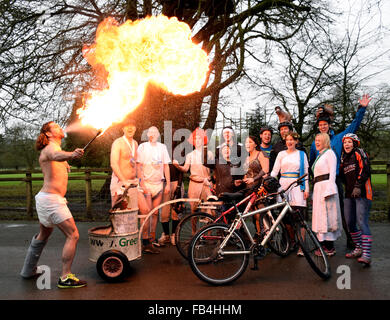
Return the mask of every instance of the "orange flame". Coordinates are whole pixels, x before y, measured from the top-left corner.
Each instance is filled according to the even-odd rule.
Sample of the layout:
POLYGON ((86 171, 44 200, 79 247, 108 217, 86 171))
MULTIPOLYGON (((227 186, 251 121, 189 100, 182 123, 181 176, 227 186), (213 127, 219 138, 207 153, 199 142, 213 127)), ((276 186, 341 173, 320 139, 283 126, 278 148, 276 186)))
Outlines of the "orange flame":
POLYGON ((83 125, 89 125, 99 129, 106 129, 114 123, 121 122, 123 118, 137 107, 143 100, 147 85, 150 81, 172 94, 185 95, 200 90, 206 79, 209 67, 207 54, 191 41, 191 31, 188 25, 173 18, 161 15, 156 17, 150 17, 133 22, 129 20, 119 26, 115 18, 107 18, 98 26, 95 44, 83 47, 83 55, 96 72, 98 76, 106 82, 105 88, 89 92, 83 107, 77 111, 83 125))

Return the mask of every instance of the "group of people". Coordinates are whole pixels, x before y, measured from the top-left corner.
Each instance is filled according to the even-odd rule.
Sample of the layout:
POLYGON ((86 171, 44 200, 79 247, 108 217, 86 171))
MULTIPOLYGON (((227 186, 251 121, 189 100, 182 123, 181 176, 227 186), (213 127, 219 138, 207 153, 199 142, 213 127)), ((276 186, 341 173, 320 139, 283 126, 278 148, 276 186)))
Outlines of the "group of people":
MULTIPOLYGON (((332 115, 326 112, 319 112, 316 124, 319 132, 316 136, 310 148, 310 155, 309 160, 300 142, 298 134, 292 131, 292 124, 288 122, 281 122, 278 127, 282 138, 270 151, 270 175, 274 177, 280 176, 280 183, 282 187, 288 186, 292 178, 296 178, 306 173, 312 175, 312 229, 317 235, 327 255, 331 256, 336 253, 334 242, 341 236, 343 227, 347 238, 347 247, 353 250, 345 254, 345 258, 355 258, 365 266, 369 266, 371 262, 371 253, 372 237, 368 223, 372 197, 369 157, 364 150, 360 148, 360 140, 355 133, 359 127, 371 98, 365 94, 359 101, 359 108, 352 123, 341 133, 335 134, 331 127, 332 115)), ((295 209, 306 213, 307 201, 309 194, 309 185, 306 181, 305 185, 294 187, 289 194, 290 205, 295 209)), ((297 255, 303 255, 299 249, 297 255)))
MULTIPOLYGON (((123 135, 114 141, 111 148, 110 160, 112 175, 110 188, 112 206, 116 203, 128 186, 137 185, 137 198, 140 215, 145 216, 162 203, 183 196, 183 173, 190 171, 188 197, 205 200, 212 194, 218 195, 224 192, 235 192, 259 184, 268 176, 277 178, 283 189, 304 173, 313 176, 312 209, 312 227, 327 254, 331 256, 335 254, 334 242, 341 236, 343 227, 348 240, 347 247, 352 250, 346 254, 346 258, 355 258, 366 266, 370 266, 372 237, 368 223, 369 212, 372 199, 369 159, 364 150, 360 148, 360 141, 355 133, 359 127, 370 99, 367 94, 359 100, 359 108, 353 121, 342 133, 335 134, 331 127, 332 117, 325 112, 319 114, 316 125, 319 132, 312 143, 309 158, 290 121, 281 121, 278 128, 281 139, 272 146, 273 129, 268 127, 262 128, 258 136, 247 136, 244 147, 237 142, 234 130, 230 127, 223 128, 221 140, 214 153, 207 149, 208 141, 205 130, 197 128, 187 140, 194 148, 185 157, 184 163, 171 159, 166 145, 159 142, 160 133, 154 125, 147 130, 148 141, 140 144, 133 138, 137 128, 133 120, 127 120, 123 126, 123 135)), ((67 161, 83 157, 84 150, 78 148, 71 152, 62 151, 60 146, 64 134, 59 125, 51 121, 43 125, 36 143, 37 150, 41 151, 39 161, 44 177, 43 187, 35 197, 40 230, 30 243, 21 273, 23 278, 31 278, 40 272, 36 265, 55 225, 67 236, 62 254, 62 272, 58 282, 58 288, 76 288, 85 286, 86 282, 77 278, 70 270, 79 236, 78 231, 65 200, 69 167, 67 161)), ((179 221, 179 216, 174 207, 166 204, 160 212, 156 210, 142 230, 142 252, 147 253, 160 253, 158 248, 169 243, 175 246, 175 231, 179 221), (163 232, 157 240, 156 232, 159 216, 163 232)), ((302 212, 307 220, 307 203, 310 196, 310 185, 307 179, 304 183, 291 189, 288 196, 291 207, 302 212)), ((260 225, 257 217, 256 229, 259 233, 260 225)), ((191 209, 196 210, 194 202, 191 209)))

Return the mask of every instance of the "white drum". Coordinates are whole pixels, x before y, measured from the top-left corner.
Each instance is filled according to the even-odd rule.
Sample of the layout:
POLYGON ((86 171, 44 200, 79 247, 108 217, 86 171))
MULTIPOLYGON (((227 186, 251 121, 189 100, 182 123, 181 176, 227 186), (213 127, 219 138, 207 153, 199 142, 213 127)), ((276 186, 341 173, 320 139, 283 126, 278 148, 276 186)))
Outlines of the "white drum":
POLYGON ((89 260, 96 263, 100 256, 105 252, 111 250, 117 250, 125 254, 129 261, 137 259, 141 257, 141 245, 138 238, 139 232, 137 231, 132 233, 122 234, 113 234, 111 226, 105 226, 101 227, 97 227, 93 228, 88 231, 90 248, 89 255, 89 260))

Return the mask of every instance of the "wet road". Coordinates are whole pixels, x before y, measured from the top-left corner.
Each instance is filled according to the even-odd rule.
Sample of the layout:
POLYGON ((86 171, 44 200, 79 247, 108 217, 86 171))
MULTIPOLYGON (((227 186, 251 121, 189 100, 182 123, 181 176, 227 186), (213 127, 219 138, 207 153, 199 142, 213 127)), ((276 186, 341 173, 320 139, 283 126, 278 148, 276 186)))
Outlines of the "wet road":
POLYGON ((242 277, 231 285, 222 287, 214 287, 200 281, 192 272, 187 262, 180 256, 175 247, 169 246, 161 249, 161 255, 143 255, 141 259, 131 263, 132 273, 124 282, 112 284, 104 282, 97 274, 95 264, 88 260, 89 252, 88 229, 105 224, 101 223, 78 222, 80 239, 72 271, 80 278, 87 280, 88 286, 84 288, 63 290, 57 288, 56 284, 61 268, 61 252, 64 241, 62 233, 56 228, 41 257, 39 264, 49 266, 51 271, 51 290, 38 290, 36 280, 24 280, 19 275, 29 242, 38 229, 38 222, 14 221, 2 221, 0 225, 0 257, 1 261, 0 294, 1 300, 115 300, 220 300, 308 300, 312 299, 339 300, 389 300, 390 294, 390 223, 372 223, 371 226, 374 240, 372 253, 373 261, 371 268, 364 268, 354 260, 344 259, 345 247, 345 238, 336 242, 337 255, 331 258, 332 278, 325 282, 315 274, 304 259, 292 254, 284 259, 270 253, 264 260, 259 261, 259 271, 252 271, 249 267, 242 277), (350 289, 340 289, 337 284, 338 278, 346 274, 336 272, 341 265, 351 271, 350 289))

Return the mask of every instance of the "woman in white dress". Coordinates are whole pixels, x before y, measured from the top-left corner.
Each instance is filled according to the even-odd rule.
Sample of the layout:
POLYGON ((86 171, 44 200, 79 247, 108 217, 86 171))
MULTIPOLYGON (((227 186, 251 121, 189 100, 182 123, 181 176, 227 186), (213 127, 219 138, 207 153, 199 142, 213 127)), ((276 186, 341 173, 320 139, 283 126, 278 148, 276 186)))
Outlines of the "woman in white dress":
MULTIPOLYGON (((295 180, 304 174, 308 174, 308 161, 307 156, 304 151, 296 149, 296 146, 299 141, 299 135, 295 132, 290 132, 286 137, 285 141, 286 141, 287 150, 284 150, 278 153, 273 169, 270 175, 276 177, 281 174, 279 182, 282 188, 285 189, 295 180)), ((306 208, 307 204, 306 201, 309 196, 309 182, 306 180, 303 186, 295 186, 288 191, 288 197, 290 206, 295 210, 299 210, 306 219, 306 208)), ((290 235, 291 240, 294 240, 294 236, 293 231, 287 220, 285 222, 290 235)), ((298 256, 303 256, 301 249, 298 250, 298 256)))
POLYGON ((312 167, 313 175, 314 173, 313 190, 312 227, 312 229, 317 235, 318 239, 321 243, 327 255, 331 256, 335 254, 334 241, 341 236, 341 213, 336 182, 336 176, 337 158, 330 146, 330 139, 328 133, 321 133, 316 135, 315 141, 315 145, 319 153, 312 167))

